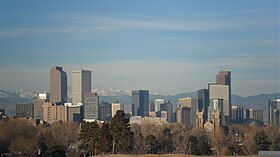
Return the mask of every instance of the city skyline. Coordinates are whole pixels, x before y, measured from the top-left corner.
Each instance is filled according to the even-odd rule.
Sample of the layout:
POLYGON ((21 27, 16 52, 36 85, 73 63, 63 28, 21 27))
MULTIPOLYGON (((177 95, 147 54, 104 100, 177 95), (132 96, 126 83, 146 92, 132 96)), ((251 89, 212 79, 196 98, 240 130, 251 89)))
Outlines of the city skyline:
POLYGON ((279 1, 236 1, 232 2, 218 1, 213 2, 181 1, 172 2, 168 1, 141 1, 136 2, 124 1, 113 1, 109 4, 101 1, 87 1, 83 4, 70 1, 67 5, 63 5, 65 1, 55 3, 45 2, 28 1, 29 5, 25 5, 20 1, 0 1, 0 8, 0 74, 0 89, 11 91, 22 89, 34 89, 49 91, 49 68, 58 65, 62 66, 69 76, 67 85, 71 85, 72 77, 70 72, 81 68, 91 70, 94 89, 107 89, 111 88, 124 90, 147 89, 153 92, 165 95, 196 91, 207 87, 208 82, 215 82, 215 74, 221 70, 232 71, 232 78, 231 93, 244 96, 267 93, 275 93, 280 91, 279 54, 279 1))

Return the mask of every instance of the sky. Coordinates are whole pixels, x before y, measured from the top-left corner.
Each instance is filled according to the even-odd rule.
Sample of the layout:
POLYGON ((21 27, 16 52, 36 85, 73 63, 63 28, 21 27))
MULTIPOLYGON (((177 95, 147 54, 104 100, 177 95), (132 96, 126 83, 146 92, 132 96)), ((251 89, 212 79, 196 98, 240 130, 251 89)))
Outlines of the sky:
POLYGON ((79 69, 88 69, 93 71, 93 89, 118 89, 122 90, 147 89, 154 93, 172 95, 184 92, 192 92, 207 87, 208 83, 215 82, 215 76, 219 70, 228 70, 232 72, 232 93, 242 96, 246 96, 258 94, 280 92, 280 9, 280 1, 274 0, 267 1, 261 0, 237 0, 231 1, 217 0, 213 1, 201 0, 105 0, 86 0, 82 1, 60 0, 41 1, 31 0, 1 0, 0 5, 0 90, 15 91, 22 89, 49 91, 49 75, 51 67, 57 65, 62 66, 68 75, 68 87, 71 83, 71 71, 79 69))

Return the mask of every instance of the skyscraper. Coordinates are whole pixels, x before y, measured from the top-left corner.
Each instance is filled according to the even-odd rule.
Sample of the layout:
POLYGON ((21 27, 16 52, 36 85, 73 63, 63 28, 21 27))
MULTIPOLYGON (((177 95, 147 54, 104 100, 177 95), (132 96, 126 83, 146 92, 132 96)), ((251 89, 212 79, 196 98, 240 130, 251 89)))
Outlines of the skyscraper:
POLYGON ((75 105, 79 103, 84 103, 84 94, 86 93, 90 93, 91 91, 91 71, 87 70, 79 70, 77 71, 73 71, 72 74, 72 103, 75 105))
POLYGON ((103 101, 99 104, 98 109, 98 119, 104 121, 111 121, 112 117, 111 115, 112 115, 111 103, 105 102, 103 101))
POLYGON ((91 119, 97 120, 98 118, 98 113, 99 99, 99 95, 98 97, 97 93, 85 93, 84 104, 84 119, 89 119, 93 120, 91 119))
POLYGON ((155 107, 155 112, 161 111, 160 110, 160 105, 164 103, 164 99, 155 99, 154 103, 155 107))
POLYGON ((268 105, 269 105, 268 108, 268 119, 269 125, 274 126, 278 126, 279 128, 280 124, 280 99, 270 99, 268 105))
POLYGON ((190 123, 190 127, 195 127, 196 125, 196 118, 197 104, 197 100, 189 97, 185 98, 179 98, 178 101, 179 102, 179 106, 186 107, 190 108, 190 121, 189 119, 190 123))
POLYGON ((209 84, 209 99, 223 99, 223 114, 221 114, 225 117, 221 119, 223 120, 222 123, 224 125, 228 125, 230 124, 231 114, 230 94, 229 85, 210 84, 209 84))
POLYGON ((52 67, 50 73, 50 102, 60 103, 62 104, 67 101, 67 75, 65 71, 63 71, 62 67, 56 66, 54 67, 52 67))
POLYGON ((229 89, 228 90, 229 95, 228 99, 228 105, 227 103, 225 99, 224 102, 224 106, 225 104, 224 109, 225 113, 224 115, 226 119, 224 120, 226 120, 226 124, 229 124, 231 120, 230 121, 231 117, 231 71, 219 71, 217 75, 216 76, 216 84, 221 85, 228 85, 229 89), (227 108, 227 104, 228 106, 228 110, 227 108), (227 117, 229 115, 228 119, 227 117), (227 111, 228 113, 227 115, 227 111))
POLYGON ((149 91, 147 90, 134 90, 136 91, 132 91, 132 116, 146 116, 144 115, 148 114, 149 110, 149 91))
POLYGON ((262 126, 264 125, 263 118, 263 110, 259 109, 254 109, 250 108, 252 109, 245 109, 245 112, 246 116, 245 114, 247 124, 249 125, 258 126, 262 126))
POLYGON ((115 103, 110 104, 113 106, 111 106, 112 112, 111 110, 112 115, 112 119, 114 117, 118 110, 121 110, 121 104, 117 102, 115 103))
POLYGON ((165 102, 160 104, 160 111, 166 111, 167 113, 167 120, 169 123, 173 122, 173 103, 169 101, 167 101, 165 102))
POLYGON ((202 90, 198 90, 197 95, 197 99, 198 111, 201 112, 202 112, 202 109, 204 113, 203 116, 204 116, 203 119, 205 121, 206 121, 208 116, 208 112, 209 96, 209 90, 207 89, 200 89, 202 90))
POLYGON ((231 86, 231 72, 229 71, 219 71, 217 75, 216 76, 216 84, 225 85, 229 85, 230 88, 231 86))

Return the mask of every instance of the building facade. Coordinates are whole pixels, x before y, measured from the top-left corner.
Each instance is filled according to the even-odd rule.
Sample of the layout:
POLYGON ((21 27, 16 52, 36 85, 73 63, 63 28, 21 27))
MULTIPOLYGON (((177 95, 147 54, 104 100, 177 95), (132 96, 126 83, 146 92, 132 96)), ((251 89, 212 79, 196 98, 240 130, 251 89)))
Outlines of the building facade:
POLYGON ((155 109, 154 111, 157 112, 161 111, 160 110, 160 105, 164 103, 166 101, 163 99, 155 99, 154 103, 155 109))
POLYGON ((196 125, 196 120, 197 104, 197 100, 193 98, 188 97, 186 98, 179 98, 178 100, 179 106, 186 107, 190 108, 190 127, 195 127, 196 125))
POLYGON ((117 103, 113 103, 111 104, 112 106, 111 105, 112 112, 111 110, 112 115, 112 119, 114 117, 118 110, 121 110, 121 103, 115 102, 117 103))
POLYGON ((34 116, 34 104, 32 103, 17 103, 16 106, 16 117, 21 118, 33 118, 34 116))
POLYGON ((98 119, 102 121, 111 121, 112 115, 112 113, 111 104, 107 102, 102 101, 99 105, 98 110, 98 119))
POLYGON ((77 70, 72 72, 72 103, 75 105, 79 103, 84 103, 84 94, 86 93, 90 93, 91 91, 91 71, 89 70, 77 70))
POLYGON ((68 106, 60 105, 55 104, 57 103, 44 103, 44 121, 49 122, 47 123, 60 122, 67 122, 68 120, 68 106))
POLYGON ((147 90, 134 90, 136 91, 132 91, 132 116, 146 116, 144 115, 148 114, 149 110, 149 91, 147 90))
POLYGON ((50 73, 50 102, 65 104, 63 103, 67 101, 67 75, 65 71, 63 71, 62 67, 56 66, 54 67, 52 67, 50 73))
POLYGON ((198 90, 197 95, 197 101, 198 111, 201 112, 203 111, 204 114, 202 115, 204 116, 203 119, 205 122, 208 118, 206 117, 208 117, 208 113, 209 97, 209 90, 207 89, 200 89, 202 90, 198 90))
POLYGON ((232 106, 232 110, 231 123, 235 124, 239 124, 239 125, 243 124, 244 120, 244 112, 243 107, 239 105, 234 105, 236 106, 232 106))
POLYGON ((176 122, 184 125, 185 127, 190 128, 191 128, 191 108, 186 106, 183 106, 179 105, 176 111, 176 122))
POLYGON ((98 113, 99 99, 99 95, 98 97, 97 93, 85 93, 84 106, 84 119, 92 119, 97 120, 98 118, 98 113))
POLYGON ((229 85, 210 84, 209 84, 209 99, 223 99, 223 111, 222 115, 225 116, 221 119, 223 119, 222 124, 225 125, 229 125, 231 120, 231 111, 230 94, 229 85))
POLYGON ((44 107, 43 109, 44 103, 50 102, 50 93, 40 93, 38 99, 33 102, 34 106, 34 119, 36 119, 43 120, 44 116, 44 107))
POLYGON ((245 119, 247 124, 249 125, 258 126, 262 126, 264 125, 263 118, 263 110, 259 109, 254 109, 250 108, 252 109, 245 109, 245 112, 246 116, 245 114, 246 119, 245 119))
POLYGON ((280 118, 279 114, 280 110, 280 99, 270 99, 268 103, 268 119, 269 125, 274 126, 280 127, 280 121, 279 116, 280 118))

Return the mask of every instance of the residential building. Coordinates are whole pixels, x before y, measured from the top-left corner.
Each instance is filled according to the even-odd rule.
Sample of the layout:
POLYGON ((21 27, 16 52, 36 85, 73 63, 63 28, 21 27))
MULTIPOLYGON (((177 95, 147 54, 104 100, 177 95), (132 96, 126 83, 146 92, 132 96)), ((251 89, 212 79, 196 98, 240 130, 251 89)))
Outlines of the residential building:
POLYGON ((65 71, 63 71, 62 67, 56 66, 52 68, 51 67, 50 76, 50 102, 55 103, 59 103, 64 104, 67 100, 67 75, 65 71))
POLYGON ((98 118, 98 113, 99 99, 99 95, 98 97, 97 93, 85 93, 84 104, 84 119, 86 119, 97 120, 98 118))
POLYGON ((16 106, 16 117, 21 118, 33 118, 34 116, 34 104, 32 103, 17 103, 16 106))
POLYGON ((91 71, 89 70, 77 70, 72 72, 72 103, 75 105, 79 103, 84 103, 84 94, 86 93, 90 93, 91 91, 91 71))
POLYGON ((146 116, 144 115, 148 114, 149 110, 149 91, 147 90, 134 90, 136 91, 132 91, 132 116, 146 116))
POLYGON ((54 103, 44 103, 44 121, 49 122, 47 123, 60 122, 67 122, 68 120, 68 106, 66 106, 54 103))

